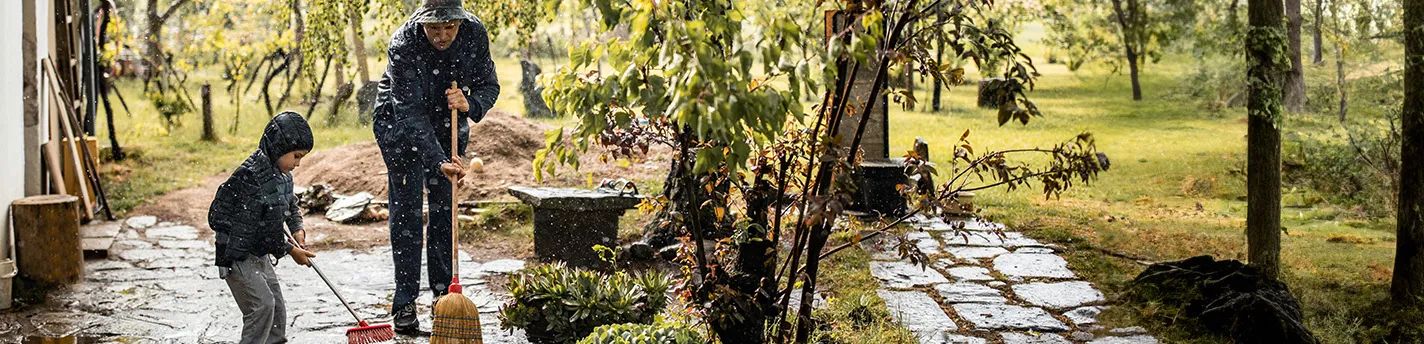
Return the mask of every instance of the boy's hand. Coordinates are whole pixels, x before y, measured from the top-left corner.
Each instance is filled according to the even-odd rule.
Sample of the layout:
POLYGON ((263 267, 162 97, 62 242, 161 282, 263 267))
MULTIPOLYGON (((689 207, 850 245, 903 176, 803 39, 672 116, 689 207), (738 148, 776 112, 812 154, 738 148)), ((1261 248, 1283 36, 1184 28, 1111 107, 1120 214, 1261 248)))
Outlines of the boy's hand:
POLYGON ((447 97, 447 102, 450 109, 454 109, 463 112, 468 112, 470 109, 468 102, 464 94, 461 90, 454 88, 444 90, 447 97))
POLYGON ((311 266, 310 258, 314 258, 317 256, 311 252, 294 246, 289 252, 289 254, 296 263, 300 265, 307 266, 311 266))
POLYGON ((304 229, 293 233, 293 236, 298 246, 306 247, 305 237, 306 237, 304 229))

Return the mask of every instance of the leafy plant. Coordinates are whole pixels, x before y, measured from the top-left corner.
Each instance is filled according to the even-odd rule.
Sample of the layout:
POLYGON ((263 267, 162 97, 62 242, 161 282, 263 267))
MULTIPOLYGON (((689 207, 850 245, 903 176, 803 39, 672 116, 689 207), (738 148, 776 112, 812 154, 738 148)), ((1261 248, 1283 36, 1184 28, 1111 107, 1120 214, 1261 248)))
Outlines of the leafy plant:
POLYGON ((595 328, 605 325, 631 323, 651 324, 657 315, 666 305, 670 279, 664 274, 655 270, 634 276, 621 272, 606 274, 588 270, 570 268, 560 262, 525 269, 511 277, 507 289, 513 297, 500 310, 501 327, 506 329, 523 328, 531 341, 538 343, 573 343, 593 332, 595 328))
POLYGON ((701 344, 706 342, 699 333, 678 324, 660 323, 654 324, 620 324, 599 326, 592 334, 577 342, 579 344, 701 344))

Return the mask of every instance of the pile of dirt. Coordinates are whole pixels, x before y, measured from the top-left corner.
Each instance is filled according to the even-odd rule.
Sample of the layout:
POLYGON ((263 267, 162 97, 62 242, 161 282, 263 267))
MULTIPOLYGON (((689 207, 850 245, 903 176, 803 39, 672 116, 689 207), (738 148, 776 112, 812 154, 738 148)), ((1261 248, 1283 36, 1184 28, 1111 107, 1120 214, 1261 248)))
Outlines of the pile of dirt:
MULTIPOLYGON (((551 127, 502 110, 493 110, 479 123, 472 125, 468 152, 484 161, 483 172, 468 174, 459 193, 462 200, 513 200, 507 194, 507 187, 514 185, 534 185, 532 163, 535 152, 543 147, 543 133, 551 127)), ((296 186, 304 186, 327 182, 338 194, 353 194, 359 192, 368 192, 380 199, 388 198, 387 171, 376 142, 364 142, 327 149, 318 149, 304 159, 301 166, 293 172, 296 186)), ((544 185, 585 187, 590 177, 596 182, 604 178, 626 178, 632 180, 659 180, 668 163, 668 150, 664 149, 650 152, 643 160, 626 164, 600 162, 598 151, 591 151, 581 158, 580 171, 575 175, 565 168, 554 178, 546 178, 544 185)))

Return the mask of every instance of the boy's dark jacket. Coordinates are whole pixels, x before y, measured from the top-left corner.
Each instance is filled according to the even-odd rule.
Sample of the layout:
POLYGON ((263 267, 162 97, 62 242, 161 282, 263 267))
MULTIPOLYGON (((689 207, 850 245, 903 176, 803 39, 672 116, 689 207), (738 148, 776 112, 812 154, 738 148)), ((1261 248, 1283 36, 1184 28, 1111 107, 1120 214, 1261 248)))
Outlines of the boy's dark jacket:
POLYGON ((266 127, 260 141, 259 149, 243 162, 219 188, 211 205, 208 216, 209 225, 216 233, 216 265, 226 267, 237 261, 245 260, 249 255, 262 256, 270 253, 280 258, 292 248, 280 231, 284 223, 292 233, 302 230, 301 216, 296 203, 291 174, 279 172, 277 161, 281 156, 294 151, 311 149, 313 145, 311 130, 303 117, 288 110, 273 118, 266 127))

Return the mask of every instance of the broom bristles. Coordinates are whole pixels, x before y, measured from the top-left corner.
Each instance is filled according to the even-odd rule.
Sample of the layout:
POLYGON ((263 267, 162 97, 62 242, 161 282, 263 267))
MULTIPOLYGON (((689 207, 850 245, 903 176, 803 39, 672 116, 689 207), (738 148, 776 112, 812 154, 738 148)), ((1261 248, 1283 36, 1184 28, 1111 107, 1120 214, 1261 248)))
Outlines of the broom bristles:
POLYGON ((479 311, 476 305, 464 295, 459 293, 450 293, 440 298, 435 305, 431 340, 430 344, 482 344, 482 335, 479 320, 479 311))
POLYGON ((381 324, 368 326, 363 322, 357 327, 348 329, 347 334, 349 344, 369 344, 393 340, 395 336, 392 326, 389 324, 381 324))

